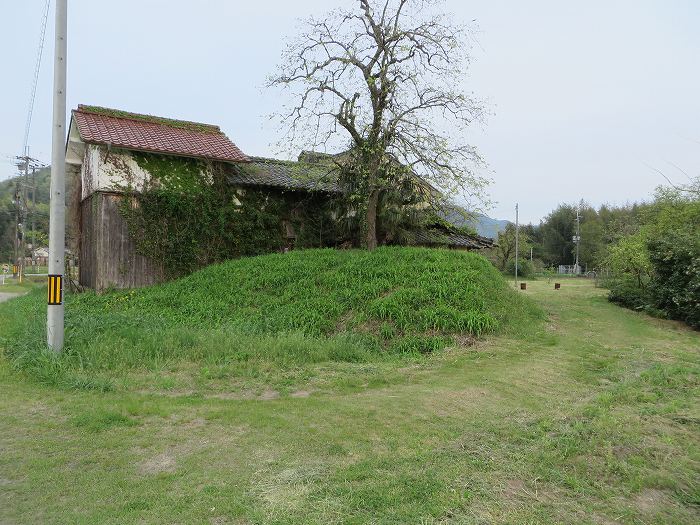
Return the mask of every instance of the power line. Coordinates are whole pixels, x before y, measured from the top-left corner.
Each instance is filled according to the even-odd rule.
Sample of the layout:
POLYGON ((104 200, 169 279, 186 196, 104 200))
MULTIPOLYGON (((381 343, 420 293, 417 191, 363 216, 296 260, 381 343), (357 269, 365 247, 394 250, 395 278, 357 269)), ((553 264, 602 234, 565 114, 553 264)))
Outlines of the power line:
POLYGON ((34 105, 40 70, 43 52, 48 17, 50 5, 50 0, 46 0, 43 13, 42 13, 40 37, 32 84, 29 101, 28 110, 23 143, 23 155, 28 156, 29 138, 32 120, 34 105))
MULTIPOLYGON (((29 185, 29 173, 31 168, 33 174, 40 165, 38 161, 29 157, 29 139, 41 65, 50 5, 50 0, 46 0, 40 24, 40 38, 32 80, 23 143, 23 151, 21 156, 16 157, 16 163, 21 175, 15 179, 15 230, 14 249, 15 263, 19 268, 20 283, 22 279, 23 269, 25 259, 25 246, 26 240, 24 235, 28 210, 27 203, 27 189, 29 185)), ((32 209, 32 232, 34 225, 36 183, 32 187, 33 204, 32 209)))

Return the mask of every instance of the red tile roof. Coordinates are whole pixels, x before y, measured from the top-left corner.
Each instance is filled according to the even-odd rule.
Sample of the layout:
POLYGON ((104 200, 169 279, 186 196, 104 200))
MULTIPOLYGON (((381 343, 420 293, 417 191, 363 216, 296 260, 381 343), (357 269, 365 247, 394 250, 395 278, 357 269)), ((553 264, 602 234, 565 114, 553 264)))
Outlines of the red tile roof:
POLYGON ((103 144, 121 148, 183 156, 235 162, 246 162, 250 160, 217 126, 162 118, 91 106, 79 105, 77 110, 73 110, 73 117, 82 140, 87 143, 103 144))

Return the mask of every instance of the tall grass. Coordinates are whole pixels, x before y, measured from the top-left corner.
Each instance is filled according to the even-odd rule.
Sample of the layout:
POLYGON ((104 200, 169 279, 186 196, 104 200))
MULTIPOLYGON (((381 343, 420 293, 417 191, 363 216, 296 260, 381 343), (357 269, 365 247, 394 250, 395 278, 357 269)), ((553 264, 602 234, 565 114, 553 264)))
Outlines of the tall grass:
POLYGON ((403 354, 416 355, 438 350, 450 344, 454 335, 478 336, 503 328, 507 323, 539 315, 533 304, 511 291, 502 277, 485 258, 472 253, 414 248, 383 248, 373 251, 306 250, 234 260, 205 269, 176 281, 139 290, 113 291, 100 295, 90 292, 66 297, 66 351, 57 359, 44 352, 44 315, 43 289, 0 307, 0 347, 17 368, 32 371, 39 379, 88 388, 106 388, 90 373, 138 368, 155 369, 176 361, 235 365, 242 369, 265 365, 281 367, 328 361, 367 362, 403 354))

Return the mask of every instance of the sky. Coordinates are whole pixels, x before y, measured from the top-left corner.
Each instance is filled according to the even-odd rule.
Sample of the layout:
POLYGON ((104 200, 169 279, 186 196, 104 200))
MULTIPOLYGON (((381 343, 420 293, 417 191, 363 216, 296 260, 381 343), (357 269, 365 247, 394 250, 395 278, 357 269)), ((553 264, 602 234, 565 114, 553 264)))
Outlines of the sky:
MULTIPOLYGON (((488 192, 495 204, 486 212, 494 218, 514 220, 514 204, 518 203, 522 222, 538 222, 560 203, 621 204, 648 199, 656 186, 666 182, 658 169, 675 183, 687 182, 686 175, 700 176, 700 2, 696 0, 590 0, 583 2, 552 0, 445 0, 444 10, 476 29, 478 43, 472 50, 473 62, 462 87, 487 101, 491 114, 484 125, 474 126, 467 138, 484 155, 492 182, 488 192)), ((263 89, 266 76, 274 72, 286 39, 298 32, 300 18, 324 13, 334 6, 355 4, 349 0, 242 1, 238 0, 121 0, 117 3, 100 0, 69 0, 68 75, 68 108, 91 104, 162 116, 216 124, 248 155, 282 156, 276 146, 282 133, 268 116, 281 108, 277 92, 263 89)), ((0 1, 0 69, 5 77, 0 84, 0 181, 14 175, 12 157, 21 153, 44 0, 0 1)), ((47 163, 50 159, 53 38, 53 0, 30 137, 30 154, 47 163)))

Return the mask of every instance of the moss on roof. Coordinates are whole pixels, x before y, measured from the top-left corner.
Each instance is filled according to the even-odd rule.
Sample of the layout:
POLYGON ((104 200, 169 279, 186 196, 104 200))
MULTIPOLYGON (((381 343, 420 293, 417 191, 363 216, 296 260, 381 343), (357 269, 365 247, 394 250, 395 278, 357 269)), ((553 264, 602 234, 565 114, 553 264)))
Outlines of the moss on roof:
POLYGON ((171 127, 179 128, 192 131, 212 133, 221 133, 219 126, 201 123, 166 118, 150 115, 134 113, 125 111, 97 106, 83 105, 78 105, 78 111, 103 115, 111 117, 141 121, 164 125, 171 127))
POLYGON ((337 182, 338 173, 335 167, 325 165, 257 157, 251 157, 252 162, 245 165, 236 166, 232 172, 229 179, 232 183, 252 185, 259 185, 280 187, 290 189, 301 189, 315 191, 338 192, 339 188, 337 182))

